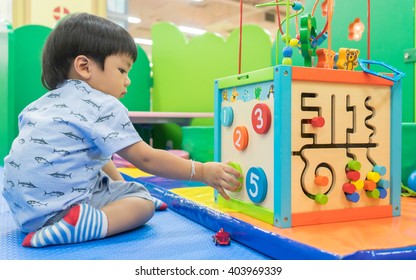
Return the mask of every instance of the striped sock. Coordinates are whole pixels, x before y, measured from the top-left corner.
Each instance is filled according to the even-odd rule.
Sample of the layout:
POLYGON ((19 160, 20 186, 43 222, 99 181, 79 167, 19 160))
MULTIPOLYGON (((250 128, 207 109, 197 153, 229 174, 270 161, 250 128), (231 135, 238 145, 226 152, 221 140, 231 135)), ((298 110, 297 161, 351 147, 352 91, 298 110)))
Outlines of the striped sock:
POLYGON ((152 197, 153 202, 154 202, 156 212, 157 211, 162 211, 167 209, 168 205, 164 202, 154 197, 152 197))
POLYGON ((23 241, 22 246, 27 247, 42 247, 50 245, 55 245, 75 243, 87 241, 102 238, 106 236, 108 227, 108 222, 105 213, 86 204, 79 204, 72 207, 66 215, 59 221, 49 226, 42 228, 37 231, 28 234, 23 241))

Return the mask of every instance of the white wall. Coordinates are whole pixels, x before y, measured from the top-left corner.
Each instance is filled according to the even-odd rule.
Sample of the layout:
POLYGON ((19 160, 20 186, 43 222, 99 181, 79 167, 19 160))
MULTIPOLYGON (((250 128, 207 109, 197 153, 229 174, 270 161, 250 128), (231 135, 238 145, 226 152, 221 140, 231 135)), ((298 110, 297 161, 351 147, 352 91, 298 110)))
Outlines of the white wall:
POLYGON ((4 20, 11 23, 12 21, 12 0, 0 0, 0 19, 4 20))

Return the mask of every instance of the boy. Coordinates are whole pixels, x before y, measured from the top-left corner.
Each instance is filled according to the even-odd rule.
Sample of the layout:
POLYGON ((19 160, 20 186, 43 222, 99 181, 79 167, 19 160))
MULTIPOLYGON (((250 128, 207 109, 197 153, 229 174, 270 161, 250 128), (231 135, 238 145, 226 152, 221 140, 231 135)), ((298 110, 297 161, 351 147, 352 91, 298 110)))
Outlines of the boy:
POLYGON ((10 153, 4 160, 4 196, 9 205, 15 220, 22 231, 30 233, 25 237, 22 245, 32 247, 74 243, 102 238, 133 229, 145 224, 154 214, 156 201, 143 186, 135 182, 125 182, 111 160, 111 155, 117 153, 143 171, 156 175, 173 179, 197 180, 215 188, 224 198, 230 199, 224 190, 235 191, 239 188, 238 178, 241 174, 226 164, 213 162, 203 163, 186 160, 162 150, 154 149, 143 141, 131 124, 127 110, 119 100, 126 94, 130 81, 128 74, 137 56, 137 49, 133 39, 128 32, 116 24, 103 18, 85 13, 69 15, 60 22, 47 39, 42 56, 42 83, 50 91, 26 107, 19 115, 19 134, 13 143, 10 153))

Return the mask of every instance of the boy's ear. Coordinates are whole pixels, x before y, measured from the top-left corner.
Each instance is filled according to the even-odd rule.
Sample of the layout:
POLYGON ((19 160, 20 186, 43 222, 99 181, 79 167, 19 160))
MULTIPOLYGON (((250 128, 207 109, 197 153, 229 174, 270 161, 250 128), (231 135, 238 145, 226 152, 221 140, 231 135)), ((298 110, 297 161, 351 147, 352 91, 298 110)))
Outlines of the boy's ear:
POLYGON ((73 64, 75 72, 84 79, 86 80, 90 78, 91 74, 90 68, 91 66, 91 61, 87 56, 83 55, 78 55, 74 60, 73 64))

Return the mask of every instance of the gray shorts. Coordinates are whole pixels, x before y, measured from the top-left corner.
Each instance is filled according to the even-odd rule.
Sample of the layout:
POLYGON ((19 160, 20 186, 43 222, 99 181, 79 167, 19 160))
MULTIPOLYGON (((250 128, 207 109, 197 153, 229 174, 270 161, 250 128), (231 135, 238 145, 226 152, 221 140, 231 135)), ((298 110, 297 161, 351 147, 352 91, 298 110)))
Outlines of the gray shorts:
MULTIPOLYGON (((152 201, 152 198, 148 190, 141 184, 136 182, 130 181, 113 181, 107 174, 102 171, 100 171, 98 175, 99 177, 96 184, 93 189, 91 199, 88 201, 78 202, 81 203, 86 203, 92 206, 97 209, 100 209, 105 206, 115 201, 128 197, 139 197, 148 200, 152 201)), ((46 222, 44 226, 50 225, 60 220, 65 216, 69 209, 67 209, 54 216, 46 222)))

